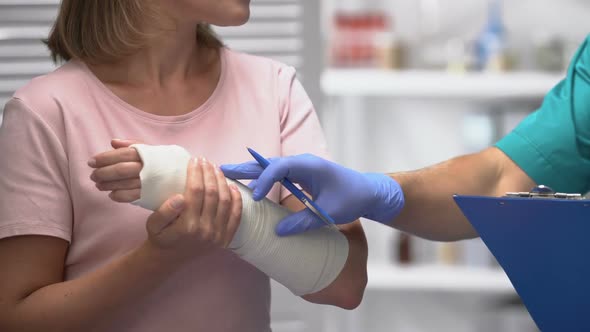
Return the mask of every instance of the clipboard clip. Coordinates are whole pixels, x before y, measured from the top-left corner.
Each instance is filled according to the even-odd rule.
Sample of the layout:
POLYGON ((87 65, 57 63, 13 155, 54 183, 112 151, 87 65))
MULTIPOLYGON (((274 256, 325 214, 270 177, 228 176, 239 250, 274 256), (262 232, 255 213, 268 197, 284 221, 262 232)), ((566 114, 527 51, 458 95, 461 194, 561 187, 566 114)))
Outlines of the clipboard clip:
POLYGON ((540 185, 533 188, 528 192, 507 192, 504 197, 509 197, 532 198, 545 198, 554 199, 577 200, 582 200, 586 198, 579 193, 560 193, 555 191, 550 187, 544 185, 540 185))

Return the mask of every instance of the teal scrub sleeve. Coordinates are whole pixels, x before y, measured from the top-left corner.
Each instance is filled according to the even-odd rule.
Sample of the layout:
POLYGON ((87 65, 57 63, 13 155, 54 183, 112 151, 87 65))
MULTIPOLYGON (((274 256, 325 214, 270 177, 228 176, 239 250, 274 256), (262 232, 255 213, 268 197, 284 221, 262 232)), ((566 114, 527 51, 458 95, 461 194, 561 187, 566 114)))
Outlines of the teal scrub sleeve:
POLYGON ((529 175, 537 184, 547 185, 560 192, 580 193, 584 194, 590 190, 590 61, 589 36, 577 51, 568 70, 567 77, 551 90, 546 96, 540 108, 526 118, 510 133, 494 145, 501 150, 529 175))

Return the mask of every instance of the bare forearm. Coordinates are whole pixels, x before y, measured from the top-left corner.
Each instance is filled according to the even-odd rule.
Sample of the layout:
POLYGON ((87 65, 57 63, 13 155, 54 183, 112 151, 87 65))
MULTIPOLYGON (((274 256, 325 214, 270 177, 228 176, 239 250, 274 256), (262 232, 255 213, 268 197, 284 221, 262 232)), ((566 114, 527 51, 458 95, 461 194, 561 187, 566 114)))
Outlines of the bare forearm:
POLYGON ((454 202, 452 194, 495 196, 499 196, 508 191, 518 191, 529 190, 535 183, 502 152, 494 147, 481 152, 456 158, 428 168, 411 172, 391 174, 392 178, 399 182, 402 187, 405 198, 405 206, 401 213, 393 222, 392 226, 404 231, 426 238, 435 240, 446 241, 477 237, 476 233, 454 202))
POLYGON ((78 279, 54 284, 41 288, 19 301, 12 311, 4 313, 2 331, 103 331, 113 327, 108 325, 122 312, 122 308, 129 308, 135 303, 140 302, 143 296, 165 279, 173 263, 167 263, 164 258, 158 255, 146 242, 146 244, 98 270, 78 279))
POLYGON ((347 309, 354 309, 359 305, 362 299, 367 282, 367 259, 368 251, 366 239, 360 223, 361 222, 357 221, 349 225, 341 226, 341 229, 349 241, 349 251, 347 260, 344 267, 336 279, 327 287, 321 291, 316 293, 304 296, 303 298, 310 302, 324 304, 332 304, 347 309))

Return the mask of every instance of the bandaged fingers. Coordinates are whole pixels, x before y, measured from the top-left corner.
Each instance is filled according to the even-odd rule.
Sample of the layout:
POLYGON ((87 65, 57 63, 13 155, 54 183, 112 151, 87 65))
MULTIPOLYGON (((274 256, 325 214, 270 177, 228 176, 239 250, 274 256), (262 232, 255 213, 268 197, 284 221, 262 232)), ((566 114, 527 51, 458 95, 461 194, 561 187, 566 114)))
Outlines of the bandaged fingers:
POLYGON ((123 162, 141 162, 140 156, 135 149, 128 147, 121 147, 98 154, 94 156, 90 159, 89 164, 92 167, 98 168, 112 165, 123 162))
POLYGON ((91 167, 95 168, 90 177, 96 184, 97 188, 102 191, 111 191, 109 197, 115 201, 120 202, 132 202, 140 198, 141 192, 141 184, 140 175, 143 165, 140 157, 136 149, 125 147, 105 152, 97 155, 91 158, 88 163, 91 167))

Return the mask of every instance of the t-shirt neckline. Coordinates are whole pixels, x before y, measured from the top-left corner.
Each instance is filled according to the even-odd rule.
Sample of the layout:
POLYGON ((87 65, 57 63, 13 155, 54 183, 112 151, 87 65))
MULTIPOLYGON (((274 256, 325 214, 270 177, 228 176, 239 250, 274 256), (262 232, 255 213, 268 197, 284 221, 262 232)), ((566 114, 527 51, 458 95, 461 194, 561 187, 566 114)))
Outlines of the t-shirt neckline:
POLYGON ((86 73, 94 85, 98 87, 107 97, 120 105, 126 110, 139 116, 156 122, 175 123, 187 122, 207 112, 218 98, 218 96, 221 92, 226 78, 227 66, 226 52, 225 48, 221 48, 219 54, 220 54, 221 66, 219 79, 213 92, 204 103, 195 109, 187 113, 179 115, 158 115, 146 112, 128 103, 119 97, 102 82, 89 68, 82 60, 72 60, 80 65, 86 73))

